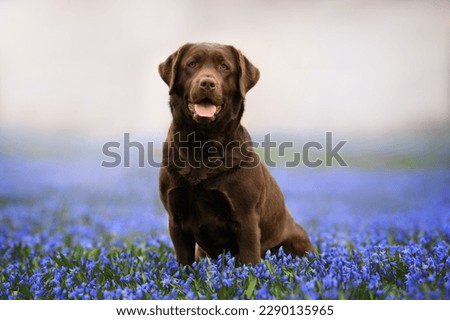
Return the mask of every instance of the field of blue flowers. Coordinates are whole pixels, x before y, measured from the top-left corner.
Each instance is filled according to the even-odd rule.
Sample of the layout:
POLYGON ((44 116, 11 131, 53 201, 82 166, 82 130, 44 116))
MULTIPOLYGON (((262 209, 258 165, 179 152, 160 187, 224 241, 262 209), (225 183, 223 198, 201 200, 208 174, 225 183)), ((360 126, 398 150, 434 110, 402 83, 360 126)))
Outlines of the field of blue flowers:
POLYGON ((287 204, 296 220, 308 230, 318 252, 302 258, 292 257, 280 251, 254 266, 241 265, 226 253, 217 259, 205 259, 190 266, 182 267, 176 261, 167 230, 167 217, 160 203, 157 190, 158 168, 104 168, 100 166, 102 156, 80 157, 82 142, 73 153, 55 151, 50 155, 28 150, 16 151, 5 147, 0 153, 0 299, 450 299, 450 165, 411 165, 411 160, 395 165, 352 165, 348 167, 271 169, 284 192, 287 204))

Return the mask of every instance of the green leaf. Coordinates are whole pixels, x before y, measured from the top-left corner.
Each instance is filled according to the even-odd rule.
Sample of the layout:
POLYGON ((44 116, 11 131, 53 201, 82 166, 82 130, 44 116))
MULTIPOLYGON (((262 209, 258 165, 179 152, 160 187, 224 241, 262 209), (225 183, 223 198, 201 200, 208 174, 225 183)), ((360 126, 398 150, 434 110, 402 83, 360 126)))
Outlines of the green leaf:
POLYGON ((254 296, 256 284, 257 284, 257 279, 254 275, 250 274, 248 278, 248 282, 247 287, 244 294, 249 299, 250 299, 254 296))

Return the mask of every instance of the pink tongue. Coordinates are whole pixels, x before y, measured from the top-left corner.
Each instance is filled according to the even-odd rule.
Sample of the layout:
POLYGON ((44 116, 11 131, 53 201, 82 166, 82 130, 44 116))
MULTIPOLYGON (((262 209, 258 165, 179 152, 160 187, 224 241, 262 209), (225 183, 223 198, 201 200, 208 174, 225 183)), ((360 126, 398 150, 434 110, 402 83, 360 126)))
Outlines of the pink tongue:
POLYGON ((216 112, 217 108, 215 105, 209 104, 194 104, 195 111, 199 116, 204 117, 213 117, 216 112))

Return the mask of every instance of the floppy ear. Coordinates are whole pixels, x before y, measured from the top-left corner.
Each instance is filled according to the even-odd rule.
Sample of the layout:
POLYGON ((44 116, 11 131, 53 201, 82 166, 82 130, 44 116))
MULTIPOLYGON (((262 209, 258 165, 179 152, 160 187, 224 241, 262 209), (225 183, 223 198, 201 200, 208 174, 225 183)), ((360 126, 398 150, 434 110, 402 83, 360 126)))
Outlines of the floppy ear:
POLYGON ((169 87, 169 94, 172 93, 176 78, 177 74, 178 66, 182 56, 184 53, 192 44, 185 44, 172 54, 163 62, 159 66, 158 70, 161 77, 164 81, 169 87))
POLYGON ((239 85, 241 96, 243 99, 246 93, 258 82, 260 75, 259 71, 240 51, 232 47, 233 51, 234 51, 238 61, 239 71, 239 85))

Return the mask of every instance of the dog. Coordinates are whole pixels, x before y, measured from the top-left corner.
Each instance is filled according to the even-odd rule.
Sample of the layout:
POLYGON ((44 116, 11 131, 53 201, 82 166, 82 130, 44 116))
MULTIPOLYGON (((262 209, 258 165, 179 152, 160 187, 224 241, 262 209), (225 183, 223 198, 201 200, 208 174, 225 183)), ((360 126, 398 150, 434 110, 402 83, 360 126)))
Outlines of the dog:
POLYGON ((163 150, 163 156, 159 182, 160 197, 169 217, 169 233, 174 246, 177 261, 184 265, 190 264, 202 257, 209 256, 214 258, 225 252, 229 252, 244 264, 256 264, 263 259, 267 250, 276 251, 281 245, 285 251, 294 255, 302 256, 315 250, 305 229, 295 222, 286 207, 282 192, 267 168, 259 159, 252 146, 250 135, 240 122, 244 109, 245 94, 259 81, 260 71, 234 46, 211 43, 189 43, 182 46, 159 65, 159 74, 169 88, 169 104, 173 118, 163 150))

